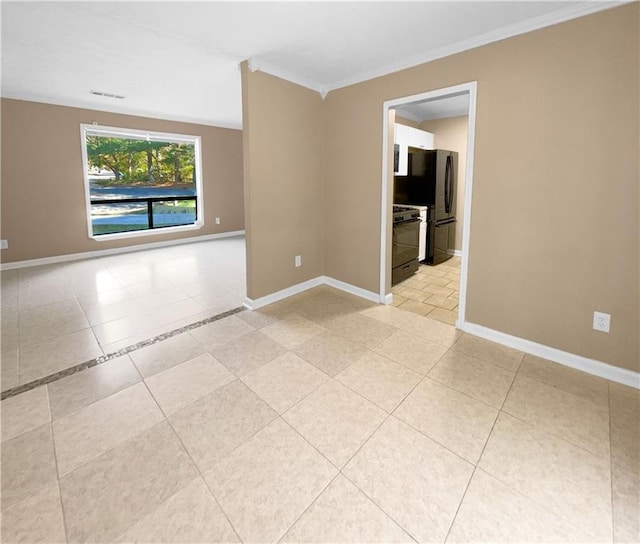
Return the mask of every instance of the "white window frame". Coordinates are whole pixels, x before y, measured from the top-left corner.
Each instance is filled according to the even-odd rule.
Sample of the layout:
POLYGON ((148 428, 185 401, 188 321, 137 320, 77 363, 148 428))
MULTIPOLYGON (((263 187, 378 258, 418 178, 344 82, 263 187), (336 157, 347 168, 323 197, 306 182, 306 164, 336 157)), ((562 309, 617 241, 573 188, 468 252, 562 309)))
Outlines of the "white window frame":
POLYGON ((87 220, 88 235, 90 239, 100 241, 158 235, 201 229, 204 225, 203 200, 204 200, 201 153, 201 140, 200 136, 113 127, 94 124, 80 124, 81 144, 87 220), (150 139, 175 143, 189 143, 194 144, 196 184, 196 221, 192 224, 107 234, 94 235, 91 216, 91 199, 88 175, 88 162, 86 140, 87 134, 94 135, 146 140, 150 139))

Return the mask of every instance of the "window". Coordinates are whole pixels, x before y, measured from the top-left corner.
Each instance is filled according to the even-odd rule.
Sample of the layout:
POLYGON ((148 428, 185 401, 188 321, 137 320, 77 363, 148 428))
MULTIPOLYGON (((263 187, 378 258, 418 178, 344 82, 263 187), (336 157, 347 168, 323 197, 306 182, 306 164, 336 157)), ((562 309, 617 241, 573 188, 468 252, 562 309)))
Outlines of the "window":
POLYGON ((136 236, 170 230, 182 230, 199 228, 203 225, 202 208, 200 138, 195 136, 149 132, 83 124, 81 126, 89 237, 97 240, 136 236))

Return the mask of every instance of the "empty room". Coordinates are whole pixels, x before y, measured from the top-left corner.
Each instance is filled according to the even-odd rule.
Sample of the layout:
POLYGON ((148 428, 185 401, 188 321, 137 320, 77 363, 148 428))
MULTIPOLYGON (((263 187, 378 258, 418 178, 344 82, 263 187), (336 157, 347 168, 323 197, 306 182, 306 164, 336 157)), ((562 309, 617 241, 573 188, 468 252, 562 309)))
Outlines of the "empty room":
POLYGON ((640 542, 640 4, 633 2, 544 1, 538 2, 1 2, 2 37, 1 124, 1 541, 9 543, 194 542, 640 542))

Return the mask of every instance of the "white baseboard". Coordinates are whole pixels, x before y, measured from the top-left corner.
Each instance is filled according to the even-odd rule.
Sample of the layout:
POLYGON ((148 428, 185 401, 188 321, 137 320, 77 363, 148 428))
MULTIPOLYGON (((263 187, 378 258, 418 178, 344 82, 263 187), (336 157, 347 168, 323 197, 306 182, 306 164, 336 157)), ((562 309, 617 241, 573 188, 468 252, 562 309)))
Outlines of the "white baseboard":
POLYGON ((8 270, 66 262, 93 258, 97 258, 110 255, 127 253, 144 250, 177 245, 207 241, 217 239, 244 235, 246 230, 239 230, 222 233, 177 239, 173 240, 149 243, 131 246, 78 253, 13 262, 0 264, 0 271, 8 270))
POLYGON ((267 305, 271 304, 320 285, 327 285, 373 302, 380 303, 388 303, 384 301, 393 295, 386 295, 382 301, 379 294, 366 290, 327 276, 320 276, 256 299, 245 298, 244 306, 251 310, 255 310, 267 305))
POLYGON ((267 305, 274 303, 323 284, 324 282, 322 277, 317 277, 292 286, 257 299, 246 298, 243 305, 250 310, 255 310, 267 305))
POLYGON ((347 283, 327 276, 323 276, 324 284, 325 284, 338 289, 370 301, 378 303, 382 302, 379 294, 357 287, 347 283))
POLYGON ((524 352, 533 355, 600 377, 635 388, 640 390, 640 373, 614 366, 603 362, 577 355, 498 331, 476 324, 466 322, 458 326, 461 330, 471 334, 524 352))
POLYGON ((447 250, 447 254, 448 254, 456 256, 462 256, 462 251, 460 250, 447 250))

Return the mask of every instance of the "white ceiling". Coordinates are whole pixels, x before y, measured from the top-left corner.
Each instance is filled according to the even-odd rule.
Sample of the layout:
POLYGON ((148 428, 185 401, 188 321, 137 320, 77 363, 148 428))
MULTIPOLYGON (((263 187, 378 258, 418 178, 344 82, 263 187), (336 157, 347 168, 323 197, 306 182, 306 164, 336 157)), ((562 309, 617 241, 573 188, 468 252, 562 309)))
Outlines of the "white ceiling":
POLYGON ((2 27, 2 96, 21 99, 231 127, 241 127, 241 83, 238 63, 250 58, 252 69, 259 69, 311 88, 321 93, 493 41, 611 7, 620 2, 559 1, 491 2, 449 2, 433 1, 411 2, 133 2, 13 2, 4 0, 1 5, 2 27), (91 95, 91 90, 123 95, 124 99, 91 95))
POLYGON ((397 115, 409 119, 419 122, 436 119, 460 116, 468 114, 469 110, 469 93, 465 92, 459 94, 428 100, 407 103, 395 108, 397 115))

